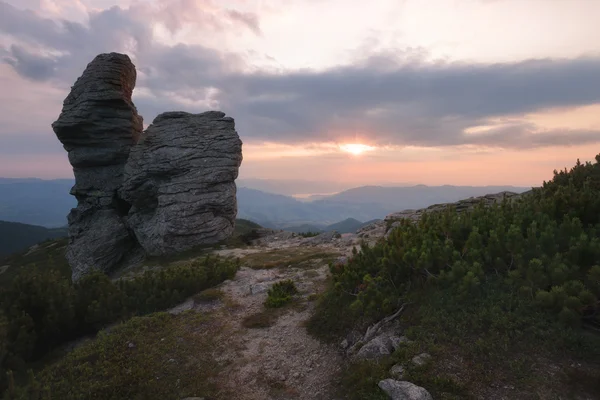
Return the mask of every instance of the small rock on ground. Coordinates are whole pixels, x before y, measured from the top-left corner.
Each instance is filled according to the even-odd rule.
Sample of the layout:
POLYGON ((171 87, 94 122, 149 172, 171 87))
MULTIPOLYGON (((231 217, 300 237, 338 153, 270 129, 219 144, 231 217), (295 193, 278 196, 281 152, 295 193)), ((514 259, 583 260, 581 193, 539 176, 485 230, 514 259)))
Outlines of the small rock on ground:
POLYGON ((422 353, 412 358, 412 361, 415 365, 420 366, 424 365, 425 364, 431 359, 431 355, 430 355, 427 353, 422 353))
POLYGON ((392 379, 386 379, 379 382, 378 386, 389 396, 391 400, 434 400, 427 390, 410 382, 404 381, 399 381, 392 379))
POLYGON ((397 364, 393 366, 392 366, 389 372, 392 377, 399 380, 403 379, 404 375, 404 368, 401 364, 397 364))

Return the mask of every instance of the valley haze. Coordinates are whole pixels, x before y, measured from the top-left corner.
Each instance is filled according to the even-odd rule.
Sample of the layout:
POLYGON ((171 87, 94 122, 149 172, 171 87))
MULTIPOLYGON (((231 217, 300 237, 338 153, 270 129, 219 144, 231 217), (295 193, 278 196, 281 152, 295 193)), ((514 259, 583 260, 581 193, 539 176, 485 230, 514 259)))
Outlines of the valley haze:
MULTIPOLYGON (((293 197, 242 186, 238 183, 237 193, 238 205, 238 218, 248 219, 265 227, 298 231, 299 226, 306 225, 307 230, 322 230, 327 226, 351 218, 355 219, 362 223, 376 219, 382 219, 388 214, 401 210, 422 208, 435 204, 454 202, 465 198, 506 191, 519 193, 532 189, 528 187, 502 186, 427 186, 423 185, 392 187, 374 186, 365 186, 348 189, 332 195, 318 196, 312 201, 301 201, 293 197)), ((68 193, 75 181, 67 179, 52 180, 0 178, 0 221, 17 222, 53 228, 66 226, 66 216, 71 208, 76 206, 76 199, 68 193)), ((278 181, 272 187, 283 187, 292 190, 278 181)))

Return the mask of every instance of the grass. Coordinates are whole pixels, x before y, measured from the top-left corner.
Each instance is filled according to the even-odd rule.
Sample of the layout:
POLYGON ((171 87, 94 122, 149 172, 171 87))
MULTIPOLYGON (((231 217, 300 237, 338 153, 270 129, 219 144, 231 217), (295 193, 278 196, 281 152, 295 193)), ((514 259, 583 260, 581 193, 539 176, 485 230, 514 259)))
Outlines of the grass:
POLYGON ((140 399, 155 400, 170 399, 177 400, 188 397, 203 397, 207 399, 223 399, 232 398, 230 393, 224 392, 219 386, 217 376, 225 365, 214 360, 213 354, 224 350, 228 343, 220 343, 214 333, 222 329, 221 322, 193 312, 187 312, 175 317, 165 313, 158 313, 145 317, 136 317, 106 333, 100 333, 97 339, 77 349, 58 362, 46 368, 37 375, 38 385, 48 391, 52 398, 68 400, 91 399, 116 400, 126 399, 140 399))
POLYGON ((39 244, 37 248, 32 251, 26 250, 22 252, 16 253, 5 258, 0 261, 0 267, 7 265, 6 269, 0 276, 0 286, 10 283, 17 274, 21 267, 35 265, 39 267, 50 268, 60 271, 61 275, 71 278, 71 270, 65 258, 65 254, 68 238, 61 238, 59 239, 49 240, 39 244))
POLYGON ((221 289, 217 288, 209 288, 192 297, 196 303, 209 303, 215 301, 222 300, 225 295, 221 289))
POLYGON ((311 248, 289 248, 285 249, 280 249, 251 254, 241 258, 241 263, 254 269, 262 269, 283 268, 289 265, 297 267, 311 267, 315 265, 311 261, 322 260, 323 265, 332 260, 338 255, 332 252, 324 252, 323 250, 311 248))
MULTIPOLYGON (((427 287, 410 298, 411 305, 401 317, 401 324, 406 327, 404 334, 414 342, 400 347, 392 356, 377 362, 361 362, 350 365, 342 373, 341 395, 349 399, 385 399, 377 385, 380 380, 390 377, 388 371, 395 363, 402 363, 406 368, 405 379, 427 389, 435 399, 504 398, 534 399, 583 398, 600 399, 600 335, 564 327, 546 314, 540 312, 517 295, 509 292, 498 282, 484 283, 477 294, 466 298, 461 298, 451 290, 437 287, 427 287), (411 358, 425 351, 433 356, 431 361, 422 367, 412 366, 411 358)), ((326 292, 319 300, 316 313, 307 323, 308 332, 324 340, 338 342, 353 327, 362 326, 360 317, 351 313, 343 300, 326 292)))
POLYGON ((242 320, 242 326, 249 329, 260 329, 267 328, 275 324, 279 315, 271 310, 266 310, 253 314, 249 315, 242 320))

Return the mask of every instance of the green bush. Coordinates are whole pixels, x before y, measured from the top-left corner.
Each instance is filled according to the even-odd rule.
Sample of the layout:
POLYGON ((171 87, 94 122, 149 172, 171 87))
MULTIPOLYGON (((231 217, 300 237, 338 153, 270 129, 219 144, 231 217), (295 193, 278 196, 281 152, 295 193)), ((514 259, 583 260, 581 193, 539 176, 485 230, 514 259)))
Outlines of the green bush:
POLYGON ((268 291, 268 296, 265 302, 265 306, 271 308, 276 308, 281 307, 290 302, 291 302, 293 295, 299 293, 293 281, 289 279, 275 283, 268 291))
POLYGON ((553 180, 516 201, 504 201, 491 207, 482 204, 467 212, 458 214, 455 210, 426 214, 417 224, 404 219, 385 241, 370 248, 366 246, 354 254, 346 265, 331 266, 334 290, 340 298, 346 299, 348 309, 373 318, 387 314, 398 308, 398 301, 413 290, 430 285, 455 288, 458 296, 468 298, 478 294, 483 283, 497 277, 503 277, 507 289, 554 313, 562 321, 571 325, 582 320, 593 320, 598 322, 600 289, 600 174, 600 154, 596 163, 577 164, 571 171, 556 172, 553 180))
POLYGON ((23 370, 26 363, 40 358, 58 345, 86 334, 94 333, 111 323, 134 316, 147 314, 174 306, 188 297, 234 276, 240 264, 208 256, 187 264, 146 272, 141 276, 128 280, 112 281, 106 276, 98 272, 87 275, 75 284, 55 270, 32 267, 22 269, 9 286, 0 289, 0 340, 0 379, 0 384, 5 385, 5 369, 23 370))
POLYGON ((298 235, 304 238, 316 237, 317 236, 321 233, 317 232, 314 232, 308 231, 306 232, 300 232, 298 235))

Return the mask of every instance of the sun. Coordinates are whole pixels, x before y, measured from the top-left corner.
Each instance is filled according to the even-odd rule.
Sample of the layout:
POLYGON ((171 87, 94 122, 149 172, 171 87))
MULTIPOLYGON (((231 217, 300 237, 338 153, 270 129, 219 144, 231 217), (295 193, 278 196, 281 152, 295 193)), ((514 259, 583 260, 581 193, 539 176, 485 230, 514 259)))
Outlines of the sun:
POLYGON ((355 155, 359 155, 365 152, 374 150, 375 148, 374 147, 363 144, 353 143, 347 143, 349 144, 345 144, 339 145, 339 147, 342 151, 355 155))

